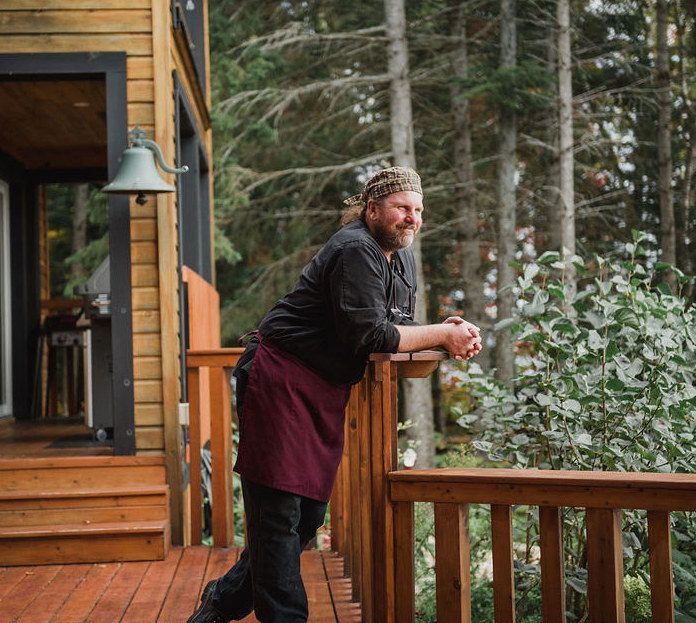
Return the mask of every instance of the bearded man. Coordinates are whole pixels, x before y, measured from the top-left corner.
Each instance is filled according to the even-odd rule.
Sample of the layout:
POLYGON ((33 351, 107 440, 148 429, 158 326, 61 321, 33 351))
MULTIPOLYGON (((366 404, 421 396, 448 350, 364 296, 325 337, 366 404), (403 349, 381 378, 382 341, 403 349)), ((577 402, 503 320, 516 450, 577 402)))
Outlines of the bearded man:
POLYGON ((417 270, 410 246, 422 226, 423 198, 420 176, 409 168, 394 167, 380 171, 367 182, 362 193, 347 200, 349 207, 342 226, 304 268, 295 287, 268 312, 235 369, 240 437, 235 471, 241 475, 247 525, 248 544, 235 567, 206 586, 198 609, 187 623, 219 623, 242 619, 253 610, 260 623, 304 623, 308 617, 307 599, 300 573, 300 553, 322 524, 343 448, 344 412, 352 385, 360 381, 371 352, 404 352, 444 346, 457 359, 468 359, 481 350, 480 329, 458 317, 450 317, 442 324, 418 326, 414 321, 417 270))

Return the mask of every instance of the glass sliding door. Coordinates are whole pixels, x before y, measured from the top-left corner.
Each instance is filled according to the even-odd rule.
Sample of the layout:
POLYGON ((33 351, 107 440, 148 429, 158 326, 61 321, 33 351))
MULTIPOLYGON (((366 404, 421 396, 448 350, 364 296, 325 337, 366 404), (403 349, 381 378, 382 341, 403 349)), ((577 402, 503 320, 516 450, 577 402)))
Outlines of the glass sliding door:
POLYGON ((0 417, 12 414, 11 327, 10 241, 9 204, 9 186, 0 179, 0 417))

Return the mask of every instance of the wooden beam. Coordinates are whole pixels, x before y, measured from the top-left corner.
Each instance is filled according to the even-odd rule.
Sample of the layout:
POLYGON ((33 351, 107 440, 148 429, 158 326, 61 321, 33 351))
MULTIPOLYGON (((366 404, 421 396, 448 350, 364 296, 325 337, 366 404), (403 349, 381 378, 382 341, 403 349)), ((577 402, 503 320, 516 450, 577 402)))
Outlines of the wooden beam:
POLYGON ((587 532, 589 618, 592 623, 624 623, 623 554, 623 547, 621 529, 621 511, 617 509, 607 509, 587 508, 586 514, 587 532))
POLYGON ((453 504, 435 504, 435 523, 436 557, 435 561, 437 621, 441 623, 471 623, 471 588, 470 565, 470 546, 468 526, 468 506, 453 504))
POLYGON ((422 501, 458 503, 528 504, 538 506, 566 506, 604 508, 630 508, 652 510, 696 510, 696 474, 680 474, 607 472, 582 472, 547 470, 530 470, 469 468, 438 470, 403 470, 390 473, 392 499, 396 501, 417 500, 422 501))
POLYGON ((6 34, 0 38, 0 53, 45 52, 74 52, 98 50, 102 52, 120 52, 127 50, 130 55, 152 56, 153 52, 152 37, 148 34, 137 34, 127 33, 105 34, 44 34, 40 36, 17 34, 19 35, 6 34))
POLYGON ((515 601, 512 530, 511 507, 506 505, 491 505, 492 556, 493 560, 493 586, 495 623, 515 623, 515 601))
POLYGON ((150 10, 131 9, 127 10, 55 10, 47 9, 42 11, 26 10, 4 11, 0 12, 0 34, 26 34, 73 33, 149 33, 151 26, 150 10))
MULTIPOLYGON (((389 619, 389 623, 412 623, 415 619, 415 595, 414 591, 415 577, 414 550, 414 510, 413 503, 406 502, 393 505, 394 519, 394 553, 396 561, 394 586, 390 590, 394 595, 395 609, 393 618, 389 619)), ((443 619, 440 623, 446 623, 443 619)))
POLYGON ((652 613, 652 620, 662 623, 674 623, 675 619, 674 604, 674 592, 672 568, 671 533, 671 526, 669 513, 665 511, 648 511, 649 545, 651 595, 652 613))
POLYGON ((190 507, 190 545, 199 545, 201 541, 202 510, 201 489, 201 448, 202 444, 201 433, 201 419, 202 415, 200 407, 200 368, 189 368, 187 372, 187 380, 189 408, 189 477, 190 489, 189 493, 190 507))
POLYGON ((213 540, 216 547, 228 547, 232 544, 234 537, 232 494, 231 435, 231 401, 229 377, 223 368, 211 368, 210 373, 210 413, 212 478, 212 518, 213 540))
POLYGON ((566 619, 564 564, 562 533, 561 510, 556 507, 539 507, 539 526, 541 557, 541 578, 543 623, 565 623, 566 619))

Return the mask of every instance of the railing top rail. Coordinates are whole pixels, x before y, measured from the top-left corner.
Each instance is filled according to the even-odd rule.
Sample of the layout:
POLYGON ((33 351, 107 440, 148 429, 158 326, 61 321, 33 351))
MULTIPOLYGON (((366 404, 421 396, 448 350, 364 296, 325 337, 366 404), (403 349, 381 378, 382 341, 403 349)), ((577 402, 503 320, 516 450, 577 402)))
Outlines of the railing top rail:
POLYGON ((397 362, 410 361, 441 361, 449 358, 448 352, 433 350, 425 350, 421 351, 396 353, 374 353, 370 355, 370 361, 393 361, 397 362))
POLYGON ((426 481, 438 481, 452 483, 464 482, 469 483, 544 485, 548 484, 573 485, 579 484, 596 487, 614 487, 618 485, 629 487, 681 487, 688 490, 696 490, 696 474, 678 473, 598 471, 518 469, 500 468, 445 468, 443 469, 403 470, 389 472, 389 479, 393 481, 413 482, 426 481))
POLYGON ((237 363, 241 355, 245 349, 241 347, 230 347, 228 348, 194 350, 188 350, 186 354, 186 362, 187 368, 212 367, 234 367, 237 363))
POLYGON ((392 501, 403 501, 497 504, 525 504, 543 506, 661 510, 696 510, 696 474, 607 472, 546 470, 489 469, 479 468, 461 469, 452 468, 431 470, 402 470, 389 473, 392 501))

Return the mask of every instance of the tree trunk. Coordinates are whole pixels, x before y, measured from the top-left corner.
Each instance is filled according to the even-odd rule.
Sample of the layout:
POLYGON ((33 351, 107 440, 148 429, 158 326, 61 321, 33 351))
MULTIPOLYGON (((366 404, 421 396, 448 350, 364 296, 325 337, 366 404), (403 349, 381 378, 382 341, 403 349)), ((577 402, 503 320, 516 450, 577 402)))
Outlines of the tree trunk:
MULTIPOLYGON (((390 106, 392 151, 395 165, 415 168, 416 164, 413 133, 411 92, 408 74, 409 70, 404 0, 385 0, 385 9, 388 39, 388 68, 390 76, 390 106)), ((407 437, 417 443, 417 455, 416 468, 433 467, 435 454, 431 379, 403 379, 404 409, 405 418, 414 424, 407 431, 407 437)), ((421 323, 427 323, 426 299, 426 286, 423 271, 420 240, 417 236, 412 246, 416 262, 419 295, 416 300, 416 320, 421 323)))
MULTIPOLYGON (((502 109, 499 124, 498 200, 497 281, 497 318, 501 320, 511 316, 514 303, 512 288, 516 274, 511 265, 515 258, 516 235, 516 116, 512 109, 502 109)), ((516 67, 516 45, 515 0, 501 0, 501 50, 500 63, 501 67, 516 67)), ((496 354, 497 379, 511 386, 514 373, 514 346, 509 328, 497 333, 496 354)))
MULTIPOLYGON (((559 137, 557 124, 549 123, 546 132, 546 139, 548 147, 548 153, 543 157, 547 165, 546 170, 546 182, 543 195, 546 215, 546 231, 545 250, 551 250, 561 252, 562 248, 561 218, 559 188, 560 171, 559 166, 559 137)), ((558 33, 557 24, 549 24, 546 65, 549 75, 557 74, 558 56, 558 33)), ((554 101, 555 115, 558 119, 558 86, 557 83, 554 89, 556 97, 554 101)))
MULTIPOLYGON (((659 193, 662 260, 674 264, 676 263, 676 243, 672 180, 671 129, 671 100, 669 56, 668 45, 668 0, 657 0, 656 52, 656 73, 658 112, 658 185, 659 193)), ((667 280, 673 282, 673 275, 667 280)))
POLYGON ((576 253, 575 234, 574 174, 573 133, 573 116, 570 23, 570 13, 569 0, 557 0, 558 42, 558 97, 559 119, 559 209, 561 220, 561 253, 566 265, 566 282, 575 288, 576 274, 570 259, 576 253))
MULTIPOLYGON (((462 307, 464 317, 483 329, 486 328, 485 302, 480 243, 479 242, 479 217, 476 205, 471 139, 470 101, 461 96, 460 89, 457 85, 468 78, 469 68, 468 59, 465 3, 459 3, 453 34, 458 41, 451 58, 452 70, 456 78, 451 89, 451 102, 455 132, 453 160, 457 185, 455 193, 456 210, 459 217, 458 236, 461 282, 461 286, 465 296, 462 307)), ((484 368, 490 367, 490 358, 488 349, 484 349, 475 360, 484 368)))
MULTIPOLYGON (((689 232, 690 213, 694 198, 693 180, 696 169, 696 112, 693 101, 690 96, 690 91, 688 82, 689 78, 685 65, 685 60, 688 56, 686 41, 686 29, 684 9, 679 2, 675 11, 678 52, 678 65, 680 89, 687 116, 684 126, 688 131, 688 138, 683 131, 681 139, 687 144, 686 151, 681 202, 676 206, 675 221, 676 255, 677 267, 687 275, 691 275, 694 264, 691 257, 690 250, 696 247, 696 241, 693 237, 694 232, 689 232)), ((686 293, 687 298, 691 296, 692 284, 688 285, 686 293)))
MULTIPOLYGON (((75 254, 87 245, 87 203, 89 195, 89 188, 88 184, 76 184, 74 187, 74 192, 72 222, 72 233, 71 254, 75 254)), ((80 263, 71 263, 71 280, 78 282, 82 282, 86 278, 83 267, 80 263)))

